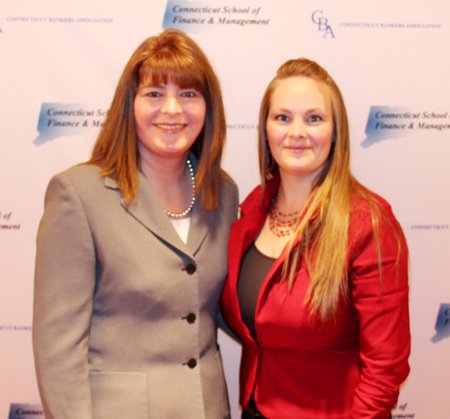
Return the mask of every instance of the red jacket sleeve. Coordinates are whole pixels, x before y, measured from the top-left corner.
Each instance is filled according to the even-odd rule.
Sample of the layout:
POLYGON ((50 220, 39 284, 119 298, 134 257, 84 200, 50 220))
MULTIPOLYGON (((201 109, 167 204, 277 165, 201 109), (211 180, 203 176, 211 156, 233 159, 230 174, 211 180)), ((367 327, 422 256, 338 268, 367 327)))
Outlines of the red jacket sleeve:
POLYGON ((361 377, 355 393, 351 419, 372 418, 388 418, 397 400, 401 383, 405 380, 409 372, 410 337, 408 299, 408 256, 407 245, 400 227, 387 203, 382 204, 382 212, 379 224, 380 254, 376 249, 376 233, 373 229, 370 212, 364 211, 351 217, 350 238, 350 287, 351 296, 360 324, 360 349, 361 377))

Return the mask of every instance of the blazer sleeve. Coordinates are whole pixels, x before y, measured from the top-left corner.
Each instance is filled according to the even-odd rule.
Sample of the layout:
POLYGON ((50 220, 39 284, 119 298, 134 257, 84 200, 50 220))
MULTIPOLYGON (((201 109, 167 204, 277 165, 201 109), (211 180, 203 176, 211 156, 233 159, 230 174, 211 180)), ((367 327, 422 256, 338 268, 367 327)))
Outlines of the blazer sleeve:
POLYGON ((355 392, 353 408, 350 418, 388 418, 397 400, 401 383, 405 380, 409 372, 408 358, 410 353, 410 339, 408 297, 408 256, 407 245, 400 227, 387 203, 383 208, 379 225, 379 235, 381 242, 381 258, 379 260, 370 212, 358 217, 351 228, 350 237, 355 237, 352 244, 351 271, 351 295, 360 325, 360 351, 361 373, 360 380, 355 392))
POLYGON ((46 193, 44 214, 38 230, 35 275, 32 340, 38 384, 45 415, 47 419, 81 418, 88 419, 92 417, 91 399, 88 372, 88 351, 89 329, 93 305, 93 296, 95 285, 95 250, 89 227, 82 204, 74 187, 63 173, 54 177, 50 182, 46 193))

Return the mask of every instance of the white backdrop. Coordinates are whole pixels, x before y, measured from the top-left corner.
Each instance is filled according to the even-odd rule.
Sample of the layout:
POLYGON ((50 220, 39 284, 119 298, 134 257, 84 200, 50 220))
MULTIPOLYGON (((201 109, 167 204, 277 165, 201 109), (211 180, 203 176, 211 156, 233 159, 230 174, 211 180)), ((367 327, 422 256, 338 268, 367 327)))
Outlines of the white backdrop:
MULTIPOLYGON (((450 4, 448 0, 363 2, 359 0, 332 1, 262 0, 193 0, 131 0, 122 3, 103 0, 80 0, 65 4, 59 0, 0 0, 0 52, 1 56, 0 99, 1 122, 0 127, 0 418, 41 418, 31 350, 31 313, 36 228, 42 213, 45 187, 51 175, 75 163, 87 159, 121 72, 130 55, 143 39, 171 26, 185 30, 201 45, 213 63, 222 84, 229 130, 224 166, 237 182, 242 200, 258 181, 256 145, 257 114, 262 93, 278 66, 287 59, 302 56, 316 60, 330 71, 343 92, 350 116, 352 144, 352 168, 357 178, 390 201, 406 233, 411 253, 411 307, 412 337, 411 374, 402 389, 394 418, 445 419, 449 417, 450 399, 447 394, 450 381, 450 172, 447 167, 450 151, 450 4)), ((234 419, 238 419, 237 384, 239 347, 221 334, 221 342, 234 419)))

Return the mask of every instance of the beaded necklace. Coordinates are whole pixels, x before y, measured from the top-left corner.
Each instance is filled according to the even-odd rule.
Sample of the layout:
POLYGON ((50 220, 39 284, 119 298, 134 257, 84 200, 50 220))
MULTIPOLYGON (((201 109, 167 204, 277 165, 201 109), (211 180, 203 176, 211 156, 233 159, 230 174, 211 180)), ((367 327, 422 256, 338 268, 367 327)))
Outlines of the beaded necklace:
POLYGON ((299 211, 297 211, 287 214, 280 212, 276 204, 276 198, 274 198, 270 209, 268 215, 269 227, 271 232, 278 237, 283 237, 290 236, 295 230, 297 226, 300 216, 299 211))
POLYGON ((187 160, 187 164, 191 181, 192 197, 189 205, 188 208, 181 212, 177 213, 169 211, 170 210, 163 209, 164 213, 171 218, 178 219, 186 217, 192 210, 196 201, 196 196, 195 179, 194 170, 190 160, 188 158, 187 160))

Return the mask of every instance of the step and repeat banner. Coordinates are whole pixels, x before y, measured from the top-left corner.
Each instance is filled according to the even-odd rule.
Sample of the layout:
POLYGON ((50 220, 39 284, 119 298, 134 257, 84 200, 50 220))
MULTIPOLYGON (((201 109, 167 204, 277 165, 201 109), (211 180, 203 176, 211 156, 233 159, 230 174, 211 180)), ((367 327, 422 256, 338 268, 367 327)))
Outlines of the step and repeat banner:
MULTIPOLYGON (((259 0, 131 0, 124 2, 81 0, 75 2, 0 0, 0 52, 1 56, 0 105, 0 418, 43 418, 35 379, 31 343, 31 324, 35 238, 43 207, 44 192, 51 175, 87 158, 106 114, 119 76, 130 55, 142 40, 169 27, 182 29, 195 39, 208 55, 221 81, 227 114, 228 137, 223 166, 239 184, 241 200, 258 183, 257 152, 257 116, 262 93, 280 64, 289 58, 306 57, 317 61, 327 69, 339 85, 346 100, 351 126, 352 170, 359 179, 390 202, 405 231, 410 248, 411 316, 412 335, 411 374, 402 388, 393 418, 447 419, 450 411, 450 203, 450 47, 450 4, 447 0, 362 2, 357 0, 335 1, 259 0)), ((220 333, 233 419, 239 418, 238 389, 239 346, 220 333)))

